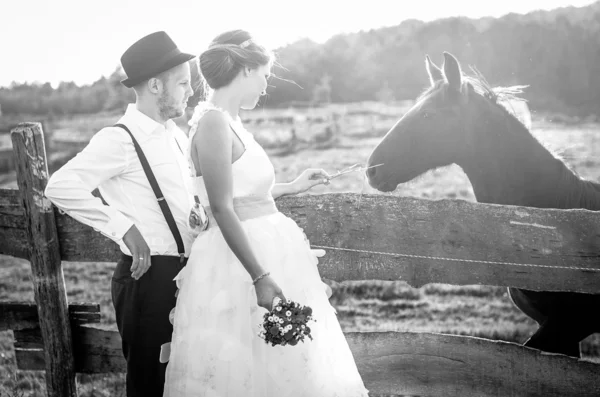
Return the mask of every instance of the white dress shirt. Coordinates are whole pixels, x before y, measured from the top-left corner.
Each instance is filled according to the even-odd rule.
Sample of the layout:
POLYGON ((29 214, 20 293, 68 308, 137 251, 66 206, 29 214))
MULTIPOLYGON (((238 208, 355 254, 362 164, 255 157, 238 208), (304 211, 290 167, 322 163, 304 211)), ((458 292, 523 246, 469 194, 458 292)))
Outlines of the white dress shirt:
MULTIPOLYGON (((131 226, 135 224, 148 244, 152 255, 178 255, 177 245, 162 213, 138 157, 129 134, 120 127, 106 127, 96 133, 84 149, 52 175, 45 190, 45 195, 60 209, 78 221, 88 225, 119 244, 121 251, 128 255, 132 255, 121 239, 131 226), (99 189, 108 206, 91 194, 95 187, 99 189)), ((137 110, 136 104, 130 104, 119 122, 127 126, 138 142, 148 161, 171 211, 182 238, 187 257, 190 251, 192 238, 187 225, 189 213, 193 203, 190 186, 189 167, 186 157, 188 142, 187 135, 170 119, 164 126, 137 110)))

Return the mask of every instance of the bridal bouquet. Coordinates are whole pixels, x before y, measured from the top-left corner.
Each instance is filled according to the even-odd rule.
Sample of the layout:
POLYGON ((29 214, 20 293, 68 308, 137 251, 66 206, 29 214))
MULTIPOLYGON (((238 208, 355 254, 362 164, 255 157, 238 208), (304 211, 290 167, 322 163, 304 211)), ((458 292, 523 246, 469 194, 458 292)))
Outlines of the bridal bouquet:
POLYGON ((307 325, 309 321, 316 321, 312 316, 312 309, 308 306, 303 306, 289 299, 285 301, 278 301, 274 300, 273 309, 264 315, 264 322, 259 326, 261 329, 259 336, 273 346, 279 345, 284 346, 288 344, 294 346, 300 341, 304 342, 305 337, 312 339, 310 327, 307 325))

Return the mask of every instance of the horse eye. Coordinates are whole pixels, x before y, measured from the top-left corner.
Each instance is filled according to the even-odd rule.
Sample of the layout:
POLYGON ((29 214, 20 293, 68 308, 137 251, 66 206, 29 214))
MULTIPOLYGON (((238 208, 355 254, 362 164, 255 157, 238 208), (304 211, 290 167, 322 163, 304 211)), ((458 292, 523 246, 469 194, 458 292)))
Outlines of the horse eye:
POLYGON ((424 118, 428 118, 429 117, 429 113, 428 112, 424 112, 423 117, 424 118))

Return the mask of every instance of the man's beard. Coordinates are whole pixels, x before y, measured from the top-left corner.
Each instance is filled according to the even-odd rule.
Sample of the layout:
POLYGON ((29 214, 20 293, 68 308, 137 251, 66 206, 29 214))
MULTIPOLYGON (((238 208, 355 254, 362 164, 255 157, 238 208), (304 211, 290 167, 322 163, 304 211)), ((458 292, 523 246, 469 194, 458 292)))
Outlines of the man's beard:
POLYGON ((169 91, 165 89, 160 97, 158 102, 159 112, 160 116, 166 120, 181 117, 185 111, 179 107, 173 106, 170 102, 170 95, 169 91))

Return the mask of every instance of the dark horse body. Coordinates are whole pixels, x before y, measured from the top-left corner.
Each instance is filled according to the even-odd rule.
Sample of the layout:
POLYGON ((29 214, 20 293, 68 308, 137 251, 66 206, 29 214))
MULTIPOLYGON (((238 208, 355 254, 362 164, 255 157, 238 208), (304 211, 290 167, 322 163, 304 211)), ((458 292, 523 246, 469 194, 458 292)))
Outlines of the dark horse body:
MULTIPOLYGON (((481 75, 469 77, 463 75, 458 61, 450 54, 444 53, 444 65, 441 70, 426 56, 426 65, 432 85, 386 135, 370 156, 368 165, 384 164, 367 171, 370 186, 382 191, 392 191, 401 183, 407 182, 434 168, 454 164, 460 165, 469 178, 478 202, 546 208, 581 208, 600 211, 600 185, 580 178, 536 140, 525 126, 499 102, 520 91, 521 86, 516 89, 492 89, 481 75)), ((540 327, 525 345, 542 350, 580 357, 579 342, 591 334, 600 331, 600 295, 559 292, 540 292, 509 288, 509 293, 516 306, 538 323, 540 327)))

